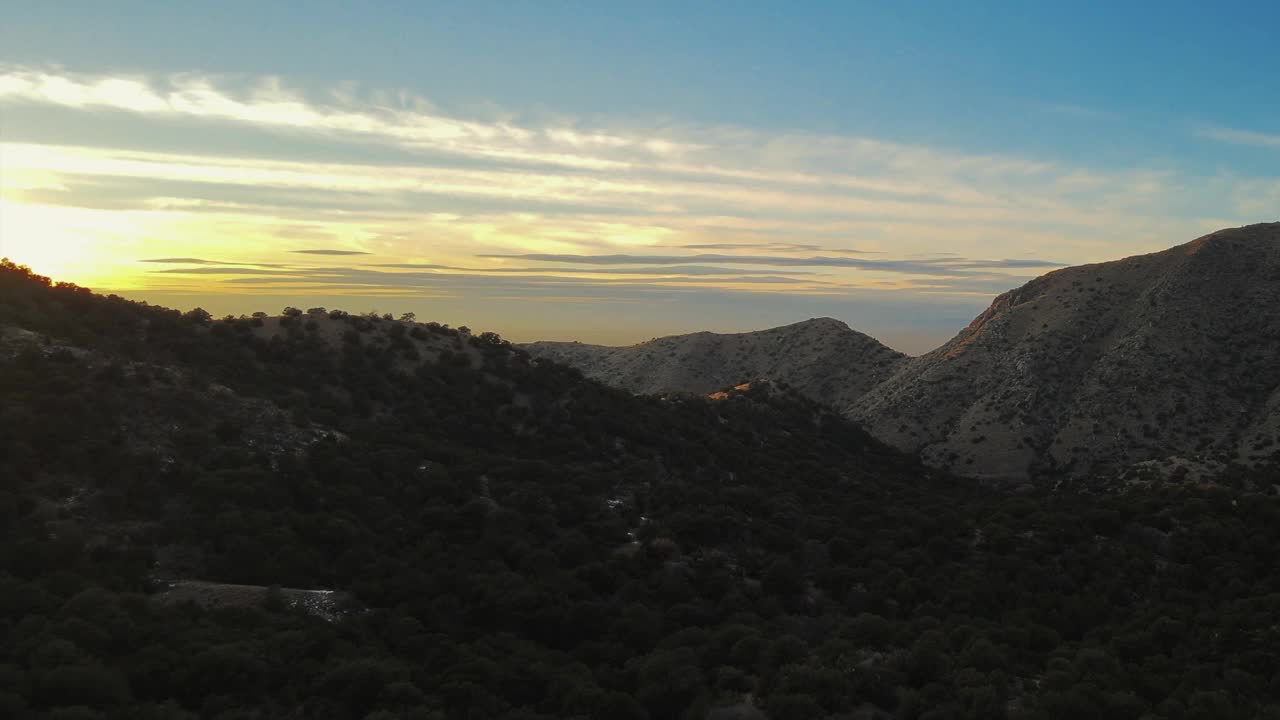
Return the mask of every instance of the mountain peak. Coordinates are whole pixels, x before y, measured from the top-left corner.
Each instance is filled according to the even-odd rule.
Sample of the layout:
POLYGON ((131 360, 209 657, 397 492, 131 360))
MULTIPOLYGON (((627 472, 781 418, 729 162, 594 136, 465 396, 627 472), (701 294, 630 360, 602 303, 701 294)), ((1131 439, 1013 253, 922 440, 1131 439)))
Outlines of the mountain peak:
POLYGON ((805 320, 781 327, 784 328, 810 328, 839 331, 848 331, 852 329, 844 322, 831 317, 824 316, 805 320))
POLYGON ((1204 252, 1219 252, 1280 251, 1280 222, 1272 222, 1225 229, 1213 232, 1171 249, 1165 252, 1180 252, 1187 255, 1194 255, 1204 252))

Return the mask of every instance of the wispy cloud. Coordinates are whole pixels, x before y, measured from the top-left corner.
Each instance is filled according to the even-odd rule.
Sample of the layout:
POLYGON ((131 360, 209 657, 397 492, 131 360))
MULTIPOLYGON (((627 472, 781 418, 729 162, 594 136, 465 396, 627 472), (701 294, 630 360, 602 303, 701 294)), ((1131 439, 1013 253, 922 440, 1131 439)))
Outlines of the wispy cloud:
POLYGON ((876 251, 845 248, 832 248, 810 243, 703 243, 699 244, 687 244, 671 246, 691 250, 757 250, 763 252, 815 252, 819 251, 831 253, 857 255, 876 254, 881 251, 876 251))
POLYGON ((151 258, 139 259, 139 262, 147 263, 170 264, 195 265, 239 265, 242 263, 228 263, 197 258, 190 258, 177 257, 173 258, 151 258))
POLYGON ((236 266, 208 266, 164 269, 152 271, 157 274, 176 274, 196 276, 209 275, 259 275, 290 276, 295 271, 278 270, 246 265, 236 266))
POLYGON ((705 254, 685 256, 639 255, 498 254, 486 254, 479 257, 597 265, 647 264, 652 265, 679 265, 695 263, 719 263, 765 265, 784 267, 835 267, 884 272, 926 275, 956 275, 973 269, 992 268, 1021 269, 1033 268, 1042 269, 1061 267, 1066 263, 1035 259, 978 260, 959 258, 945 258, 910 260, 885 260, 822 256, 805 257, 705 254))
MULTIPOLYGON (((224 77, 184 74, 154 77, 77 74, 49 68, 11 67, 0 69, 0 100, 87 110, 107 109, 160 118, 187 117, 259 129, 309 133, 322 138, 387 142, 409 150, 488 163, 491 168, 450 166, 451 174, 441 176, 437 159, 429 185, 452 194, 511 194, 529 201, 541 198, 579 203, 589 186, 594 203, 604 194, 662 196, 672 212, 688 212, 698 203, 679 198, 796 213, 826 212, 898 215, 926 213, 966 221, 1010 220, 1017 210, 1060 211, 1053 200, 1028 193, 1029 187, 1069 182, 1077 170, 1034 159, 986 154, 971 154, 869 138, 799 133, 768 133, 742 128, 682 126, 641 127, 588 127, 562 121, 542 126, 522 126, 503 120, 463 119, 442 114, 427 101, 404 94, 373 93, 370 99, 348 89, 323 103, 288 88, 277 78, 264 78, 246 82, 224 77)), ((171 164, 170 174, 182 177, 195 169, 203 177, 282 185, 304 182, 294 167, 256 162, 250 167, 216 169, 196 160, 116 158, 101 169, 121 174, 171 164)), ((372 192, 421 189, 422 181, 403 168, 360 168, 358 181, 344 171, 342 188, 372 192)), ((1120 194, 1132 179, 1119 172, 1107 189, 1120 194)), ((316 164, 320 175, 334 167, 316 164)), ((649 201, 651 209, 661 212, 664 206, 649 201)))
POLYGON ((211 260, 198 258, 178 257, 170 258, 149 258, 139 259, 138 262, 147 263, 177 265, 198 265, 244 267, 248 266, 257 267, 284 267, 283 265, 277 264, 234 262, 211 260))
POLYGON ((292 250, 287 252, 298 254, 320 255, 331 256, 343 256, 366 255, 372 254, 365 251, 359 251, 336 249, 304 249, 302 250, 292 250))
MULTIPOLYGON (((489 274, 525 274, 534 273, 557 274, 579 274, 646 275, 673 275, 724 276, 735 275, 768 274, 774 271, 691 265, 681 265, 675 269, 668 267, 587 267, 583 268, 569 267, 468 267, 422 263, 374 263, 366 267, 406 269, 427 269, 489 274)), ((812 271, 800 271, 788 268, 787 274, 792 276, 820 274, 812 271)))
POLYGON ((1280 150, 1280 134, 1271 134, 1262 132, 1214 126, 1203 128, 1198 132, 1199 137, 1226 143, 1280 150))
POLYGON ((388 290, 411 288, 426 288, 438 291, 455 291, 483 289, 487 292, 509 293, 520 288, 553 288, 561 295, 571 287, 605 290, 610 287, 642 287, 663 288, 689 286, 712 290, 751 285, 788 285, 802 291, 839 284, 810 277, 795 277, 789 274, 766 274, 728 271, 709 277, 693 273, 659 271, 645 274, 653 277, 633 277, 634 273, 603 270, 590 271, 591 278, 574 277, 585 271, 561 268, 521 271, 531 274, 508 278, 482 269, 473 269, 447 273, 379 270, 368 267, 322 267, 275 269, 223 266, 195 266, 152 271, 158 275, 214 276, 231 285, 290 285, 305 284, 329 288, 358 286, 388 290))
MULTIPOLYGON (((548 266, 514 267, 475 267, 430 263, 371 263, 359 266, 361 272, 371 270, 375 273, 393 275, 383 271, 421 270, 445 272, 449 274, 485 276, 520 275, 559 276, 567 275, 616 276, 651 276, 656 279, 676 277, 703 278, 712 283, 722 278, 734 277, 778 275, 777 270, 690 265, 643 267, 570 267, 548 266)), ((152 272, 164 274, 215 275, 270 274, 283 276, 301 274, 322 276, 336 272, 356 272, 354 268, 273 265, 192 258, 159 258, 138 260, 141 262, 178 266, 152 272)), ((795 282, 806 276, 816 276, 822 273, 787 268, 784 274, 795 282)), ((423 277, 412 273, 404 276, 423 277)))
POLYGON ((151 115, 213 119, 282 130, 382 138, 409 145, 484 157, 598 169, 625 169, 625 161, 599 157, 600 150, 614 154, 632 152, 651 157, 675 154, 685 148, 663 138, 637 138, 603 132, 581 131, 569 126, 549 128, 537 133, 505 122, 476 122, 435 114, 427 101, 404 94, 377 93, 369 101, 350 91, 332 94, 336 104, 319 104, 284 86, 280 78, 262 77, 236 89, 232 78, 186 73, 163 76, 108 76, 68 72, 56 69, 11 66, 0 71, 0 98, 86 109, 109 109, 151 115))

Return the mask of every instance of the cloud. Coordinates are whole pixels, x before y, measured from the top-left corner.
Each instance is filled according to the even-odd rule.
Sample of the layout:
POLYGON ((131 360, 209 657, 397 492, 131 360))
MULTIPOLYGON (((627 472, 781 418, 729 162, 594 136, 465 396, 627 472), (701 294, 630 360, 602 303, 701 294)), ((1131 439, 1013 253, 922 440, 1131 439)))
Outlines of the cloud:
POLYGON ((173 259, 191 266, 152 271, 156 275, 201 276, 222 276, 235 283, 304 283, 348 286, 354 284, 388 288, 425 287, 472 282, 490 282, 509 286, 552 283, 567 284, 633 286, 638 284, 660 286, 687 284, 714 287, 760 284, 784 284, 811 288, 835 283, 815 278, 814 272, 737 269, 696 266, 635 268, 572 268, 560 267, 480 268, 423 263, 386 263, 355 267, 284 267, 265 268, 236 263, 187 259, 173 259))
POLYGON ((977 273, 928 279, 912 278, 872 280, 861 285, 782 274, 731 275, 709 278, 679 275, 649 278, 614 276, 603 270, 604 277, 585 277, 559 274, 561 267, 548 271, 556 274, 525 276, 503 276, 484 273, 390 272, 363 267, 299 268, 284 270, 251 269, 247 271, 229 267, 202 267, 156 271, 166 277, 184 274, 216 277, 221 292, 289 292, 309 294, 380 293, 412 297, 498 298, 547 302, 593 299, 603 301, 665 302, 693 296, 735 302, 757 295, 771 295, 780 291, 794 297, 871 300, 867 292, 910 293, 919 296, 948 296, 958 298, 986 298, 1020 284, 1024 278, 996 272, 977 273))
POLYGON ((211 265, 233 264, 196 258, 149 258, 137 260, 140 262, 147 263, 176 264, 211 265))
POLYGON ((199 267, 186 270, 174 269, 155 272, 225 276, 224 283, 238 285, 296 284, 358 286, 387 289, 423 288, 436 290, 502 292, 532 292, 543 295, 550 288, 557 295, 578 291, 604 292, 610 289, 628 289, 649 288, 657 293, 683 286, 699 287, 709 290, 733 291, 735 286, 756 284, 769 285, 785 284, 810 289, 833 284, 826 281, 782 275, 759 275, 747 274, 708 278, 675 275, 653 278, 618 277, 594 278, 564 277, 552 274, 515 277, 494 276, 484 273, 456 273, 388 272, 363 268, 311 268, 280 271, 260 269, 243 269, 216 267, 199 267))
POLYGON ((157 274, 206 275, 267 275, 286 276, 290 275, 292 271, 243 266, 201 266, 203 267, 174 268, 150 271, 157 274))
POLYGON ((858 255, 877 254, 881 251, 875 251, 841 248, 828 248, 817 244, 799 243, 704 243, 702 244, 687 244, 672 246, 684 249, 699 250, 757 250, 771 252, 815 252, 819 251, 832 253, 858 255))
POLYGON ((220 261, 197 258, 174 257, 176 258, 153 258, 139 259, 138 262, 147 263, 181 265, 222 266, 278 267, 284 267, 283 265, 267 263, 235 262, 220 261))
POLYGON ((527 254, 486 254, 479 257, 489 258, 518 259, 528 261, 574 263, 602 265, 638 264, 661 265, 680 265, 688 263, 719 263, 809 267, 839 267, 873 271, 927 275, 952 275, 979 268, 1044 268, 1063 267, 1064 263, 1035 259, 978 260, 947 258, 908 260, 880 260, 823 256, 804 257, 704 254, 684 256, 634 255, 621 254, 607 255, 527 254))
POLYGON ((1197 134, 1203 138, 1226 143, 1280 150, 1280 134, 1273 134, 1215 126, 1201 129, 1197 134))
POLYGON ((638 138, 566 127, 549 128, 538 133, 503 122, 475 122, 432 113, 428 104, 407 96, 397 103, 362 101, 350 93, 336 95, 334 105, 317 104, 273 78, 262 78, 236 93, 225 77, 183 73, 164 77, 144 76, 117 77, 11 65, 0 71, 0 98, 83 109, 108 109, 150 115, 202 118, 282 130, 372 137, 462 154, 596 169, 625 168, 625 162, 593 156, 592 151, 631 151, 650 156, 667 156, 681 149, 677 143, 660 138, 638 138))
POLYGON ((364 251, 356 251, 336 249, 304 249, 302 250, 292 250, 288 252, 299 254, 322 255, 333 256, 371 255, 371 253, 364 251))
MULTIPOLYGON (((451 274, 492 275, 517 274, 548 275, 558 274, 696 276, 714 277, 719 276, 760 275, 774 274, 774 271, 692 266, 688 267, 616 268, 519 267, 515 268, 500 267, 490 268, 466 267, 425 263, 382 263, 363 266, 359 268, 376 268, 394 270, 420 270, 447 271, 451 274)), ((161 273, 220 274, 231 275, 248 272, 260 272, 255 264, 208 261, 199 261, 192 259, 175 259, 176 263, 196 266, 151 271, 161 273)), ((284 275, 303 272, 317 275, 336 272, 356 272, 351 268, 297 267, 274 266, 261 271, 284 275)), ((787 270, 788 275, 817 275, 813 272, 787 270)), ((142 260, 139 262, 172 262, 167 260, 142 260)), ((407 276, 421 276, 411 273, 402 273, 407 276)))
MULTIPOLYGON (((774 271, 707 266, 682 265, 675 269, 668 267, 635 267, 631 268, 603 267, 574 268, 570 267, 494 267, 487 268, 465 267, 425 263, 375 263, 368 266, 382 268, 448 270, 487 274, 521 274, 534 273, 557 274, 603 274, 626 275, 670 275, 674 274, 703 276, 769 274, 774 271)), ((816 272, 788 270, 787 275, 816 275, 816 272)))
MULTIPOLYGON (((635 127, 620 122, 591 128, 569 120, 545 125, 517 125, 505 120, 465 119, 444 114, 427 101, 407 95, 389 104, 364 98, 347 87, 320 103, 270 77, 248 82, 214 75, 112 76, 24 66, 0 66, 0 100, 83 110, 108 109, 159 118, 194 118, 252 129, 309 133, 329 141, 358 139, 392 144, 413 152, 430 151, 431 186, 456 194, 486 189, 492 197, 533 186, 515 196, 525 200, 579 201, 587 194, 596 203, 603 191, 613 191, 627 208, 636 194, 662 195, 675 211, 688 212, 692 203, 675 201, 675 197, 794 213, 824 212, 905 215, 924 212, 955 220, 1003 220, 1021 211, 1053 212, 1053 205, 1028 196, 1028 183, 1051 185, 1075 170, 1039 160, 990 154, 974 154, 868 138, 802 133, 769 133, 743 128, 686 126, 635 127), (455 177, 439 177, 441 165, 451 167, 455 177), (463 168, 463 159, 482 163, 463 168), (499 167, 506 177, 493 177, 499 167)), ((240 175, 250 182, 297 180, 279 172, 252 172, 247 168, 240 175)), ((1132 185, 1123 173, 1111 173, 1113 198, 1132 185)), ((363 190, 373 192, 394 189, 366 178, 363 190)), ((401 177, 407 168, 382 168, 382 176, 401 177)), ((228 175, 201 168, 205 177, 228 175)), ((639 199, 657 211, 650 199, 639 199)))

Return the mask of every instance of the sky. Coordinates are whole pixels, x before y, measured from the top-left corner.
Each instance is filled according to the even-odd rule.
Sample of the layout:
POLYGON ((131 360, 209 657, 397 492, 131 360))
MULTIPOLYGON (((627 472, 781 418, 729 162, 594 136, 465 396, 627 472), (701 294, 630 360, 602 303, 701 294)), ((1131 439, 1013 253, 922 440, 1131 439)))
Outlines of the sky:
POLYGON ((399 313, 499 333, 515 341, 554 339, 623 344, 694 330, 739 332, 829 315, 908 353, 926 352, 958 331, 998 294, 1055 268, 1165 249, 1219 228, 1280 219, 1280 3, 1145 2, 646 3, 554 2, 35 2, 0 0, 0 254, 55 278, 176 308, 204 307, 218 315, 314 306, 399 313))

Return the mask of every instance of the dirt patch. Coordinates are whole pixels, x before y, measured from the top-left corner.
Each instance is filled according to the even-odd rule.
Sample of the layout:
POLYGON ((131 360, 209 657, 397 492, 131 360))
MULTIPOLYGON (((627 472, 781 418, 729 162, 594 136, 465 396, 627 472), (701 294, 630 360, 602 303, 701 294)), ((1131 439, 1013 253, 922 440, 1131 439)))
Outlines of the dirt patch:
POLYGON ((349 593, 320 589, 276 588, 266 586, 219 583, 189 580, 165 582, 161 591, 154 596, 154 602, 170 605, 189 603, 208 609, 235 607, 260 607, 272 601, 278 601, 287 606, 301 609, 311 614, 330 620, 335 620, 361 610, 349 593))

